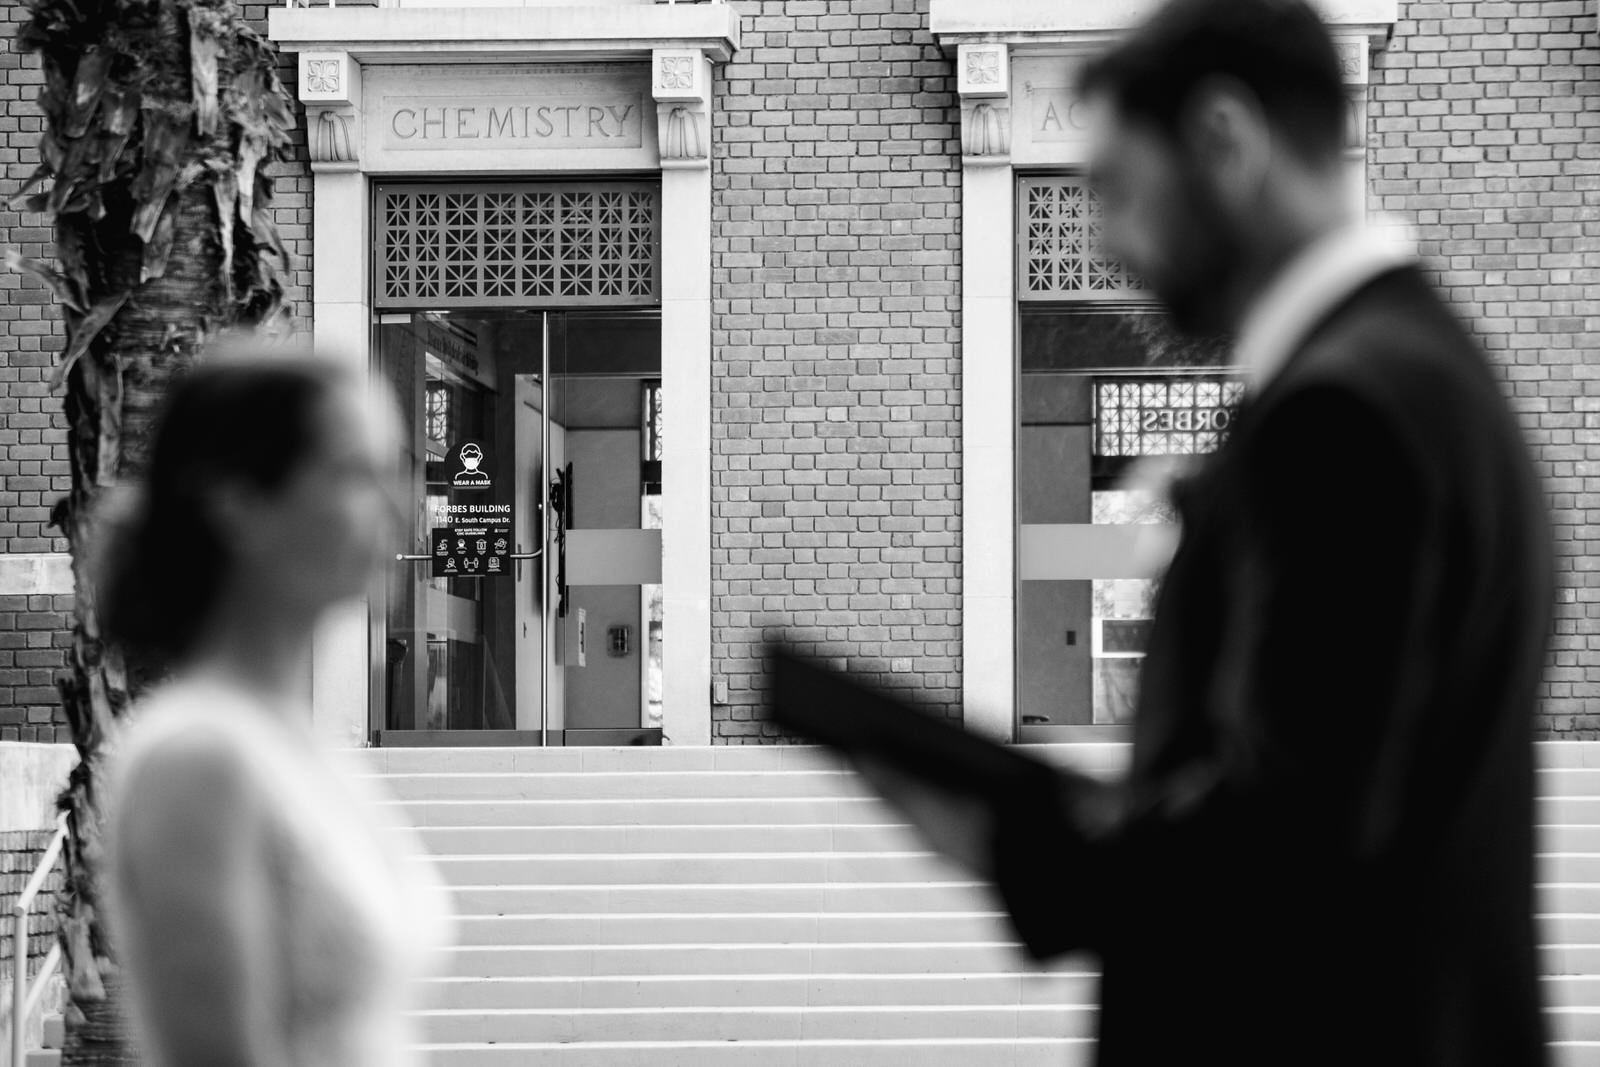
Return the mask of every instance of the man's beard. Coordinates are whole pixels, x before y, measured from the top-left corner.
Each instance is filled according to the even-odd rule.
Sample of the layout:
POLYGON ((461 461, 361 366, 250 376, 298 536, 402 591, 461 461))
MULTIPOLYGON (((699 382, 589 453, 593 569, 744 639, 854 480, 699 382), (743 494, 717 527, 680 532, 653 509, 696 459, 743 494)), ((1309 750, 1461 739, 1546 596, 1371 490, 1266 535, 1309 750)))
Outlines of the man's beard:
POLYGON ((1185 184, 1183 202, 1177 216, 1182 221, 1171 236, 1163 269, 1146 275, 1147 282, 1167 309, 1171 322, 1178 331, 1191 337, 1213 337, 1226 333, 1232 326, 1227 298, 1243 262, 1242 244, 1223 221, 1224 215, 1197 180, 1185 184))

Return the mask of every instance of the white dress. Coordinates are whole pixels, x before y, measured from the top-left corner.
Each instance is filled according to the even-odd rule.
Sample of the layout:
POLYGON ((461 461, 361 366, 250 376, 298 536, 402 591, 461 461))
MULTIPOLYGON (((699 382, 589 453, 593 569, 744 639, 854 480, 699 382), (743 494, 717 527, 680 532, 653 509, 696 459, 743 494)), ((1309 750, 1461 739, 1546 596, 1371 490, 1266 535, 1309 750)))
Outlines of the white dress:
POLYGON ((436 968, 451 927, 443 889, 414 832, 388 814, 375 781, 359 777, 349 757, 324 747, 308 727, 285 721, 238 688, 214 682, 175 681, 142 701, 116 739, 108 764, 108 925, 126 980, 135 1027, 149 1063, 168 1061, 152 1023, 151 998, 160 995, 146 975, 148 955, 161 949, 139 937, 138 916, 160 903, 143 898, 129 880, 133 857, 119 846, 139 820, 138 796, 127 793, 142 763, 165 750, 168 754, 158 766, 171 773, 173 743, 200 737, 236 767, 261 816, 256 869, 266 872, 274 956, 265 972, 280 988, 259 991, 267 1015, 262 1036, 296 1067, 404 1067, 421 1062, 406 1011, 416 1008, 417 981, 436 968))

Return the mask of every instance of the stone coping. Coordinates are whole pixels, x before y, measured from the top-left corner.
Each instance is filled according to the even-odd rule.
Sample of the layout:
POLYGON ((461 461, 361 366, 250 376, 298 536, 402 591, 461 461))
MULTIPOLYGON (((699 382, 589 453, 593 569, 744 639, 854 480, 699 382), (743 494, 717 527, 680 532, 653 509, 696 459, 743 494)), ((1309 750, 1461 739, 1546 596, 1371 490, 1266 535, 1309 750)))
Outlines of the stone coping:
MULTIPOLYGON (((983 41, 1006 41, 1014 44, 1093 43, 1112 37, 1142 21, 1159 6, 1160 0, 946 0, 931 0, 930 27, 945 48, 983 41)), ((1399 17, 1399 0, 1313 0, 1331 29, 1337 34, 1364 33, 1383 42, 1399 17)))
POLYGON ((593 59, 646 56, 656 48, 699 48, 715 62, 725 62, 738 47, 740 27, 739 12, 731 4, 609 5, 584 6, 388 8, 278 8, 269 13, 269 37, 287 51, 345 51, 363 63, 451 62, 470 56, 473 61, 524 62, 540 58, 593 59))

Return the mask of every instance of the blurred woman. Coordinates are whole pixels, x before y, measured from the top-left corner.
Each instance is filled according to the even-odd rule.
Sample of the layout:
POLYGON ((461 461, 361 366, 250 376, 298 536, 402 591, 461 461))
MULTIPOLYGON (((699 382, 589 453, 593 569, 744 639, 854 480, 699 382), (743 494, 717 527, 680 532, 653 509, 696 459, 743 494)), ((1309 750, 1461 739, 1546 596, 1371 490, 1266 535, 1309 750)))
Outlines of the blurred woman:
POLYGON ((314 739, 310 718, 310 634, 326 609, 364 593, 395 532, 399 514, 385 475, 399 447, 396 414, 370 397, 357 377, 329 362, 283 358, 223 360, 195 369, 174 391, 154 442, 142 498, 109 539, 102 587, 102 617, 107 635, 171 673, 134 708, 111 756, 108 843, 109 927, 127 978, 134 1024, 148 1062, 163 1066, 398 1067, 415 1061, 404 1014, 446 922, 437 881, 409 832, 390 822, 369 785, 314 739))

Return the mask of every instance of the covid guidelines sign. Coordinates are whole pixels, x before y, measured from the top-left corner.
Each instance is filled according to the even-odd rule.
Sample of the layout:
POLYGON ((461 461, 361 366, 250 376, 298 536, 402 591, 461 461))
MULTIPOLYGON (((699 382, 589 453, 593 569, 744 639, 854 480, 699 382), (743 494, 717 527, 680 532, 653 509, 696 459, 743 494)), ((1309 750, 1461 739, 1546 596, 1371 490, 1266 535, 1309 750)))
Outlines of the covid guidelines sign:
POLYGON ((435 509, 435 525, 430 532, 432 573, 433 577, 496 577, 509 573, 514 537, 511 504, 448 504, 435 509))
POLYGON ((509 573, 513 543, 513 505, 495 501, 495 482, 486 447, 478 441, 463 440, 452 446, 447 499, 434 504, 429 548, 433 577, 496 577, 509 573))

